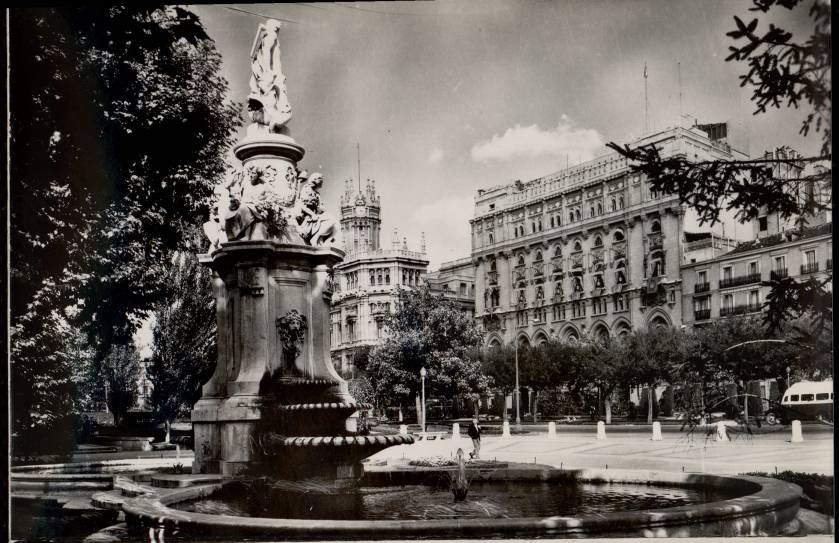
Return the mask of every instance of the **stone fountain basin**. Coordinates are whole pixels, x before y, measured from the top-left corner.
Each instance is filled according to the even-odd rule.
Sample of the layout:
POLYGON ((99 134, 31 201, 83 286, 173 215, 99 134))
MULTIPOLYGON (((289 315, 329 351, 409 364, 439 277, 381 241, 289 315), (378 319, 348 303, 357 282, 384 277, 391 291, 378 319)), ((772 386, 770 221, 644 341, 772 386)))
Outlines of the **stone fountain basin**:
MULTIPOLYGON (((301 539, 407 539, 437 537, 479 538, 483 537, 564 536, 587 536, 682 537, 772 535, 779 534, 798 512, 801 489, 796 485, 767 478, 621 470, 562 470, 534 466, 534 469, 508 469, 490 470, 479 475, 482 479, 505 480, 526 480, 567 479, 579 482, 644 483, 664 485, 741 488, 744 495, 734 499, 662 509, 598 514, 586 514, 570 517, 411 520, 309 520, 260 518, 185 512, 168 507, 176 503, 208 497, 220 490, 224 483, 202 485, 171 491, 155 497, 142 497, 126 501, 123 508, 130 525, 136 530, 162 530, 164 534, 207 537, 225 539, 259 536, 301 539)), ((406 470, 382 470, 373 477, 374 484, 381 484, 385 478, 401 485, 415 477, 427 477, 434 468, 406 470)), ((445 475, 449 470, 435 470, 445 475)))

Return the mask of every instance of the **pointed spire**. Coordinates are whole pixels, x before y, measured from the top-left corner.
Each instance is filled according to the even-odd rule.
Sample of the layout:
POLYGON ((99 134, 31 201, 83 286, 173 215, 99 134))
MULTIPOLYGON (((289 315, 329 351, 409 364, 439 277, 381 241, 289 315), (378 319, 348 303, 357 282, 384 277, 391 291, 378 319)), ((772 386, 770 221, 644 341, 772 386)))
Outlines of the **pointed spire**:
POLYGON ((426 242, 425 231, 421 232, 421 245, 420 252, 423 254, 427 253, 426 252, 426 242))
POLYGON ((399 243, 398 229, 394 226, 392 241, 392 248, 394 249, 398 249, 399 243))
POLYGON ((408 250, 407 243, 407 238, 405 237, 403 237, 402 245, 402 249, 407 251, 408 250))

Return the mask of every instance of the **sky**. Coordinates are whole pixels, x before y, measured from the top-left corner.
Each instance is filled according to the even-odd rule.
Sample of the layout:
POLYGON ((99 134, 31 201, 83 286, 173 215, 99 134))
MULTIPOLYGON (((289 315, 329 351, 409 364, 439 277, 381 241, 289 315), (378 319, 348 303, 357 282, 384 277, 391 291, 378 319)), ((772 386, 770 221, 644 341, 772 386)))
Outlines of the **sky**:
MULTIPOLYGON (((728 121, 738 127, 751 155, 786 144, 806 154, 817 154, 821 144, 818 134, 803 138, 797 133, 806 112, 785 109, 754 116, 750 89, 738 87, 745 66, 724 61, 731 41, 725 34, 734 28, 733 16, 762 19, 758 31, 766 28, 770 16, 747 11, 752 2, 733 0, 594 0, 562 1, 442 0, 419 2, 334 2, 287 4, 192 5, 223 57, 223 74, 230 84, 230 98, 244 103, 250 72, 249 54, 258 25, 269 16, 283 21, 280 37, 282 60, 293 117, 288 125, 295 140, 307 150, 301 166, 326 176, 322 197, 336 216, 345 178, 357 179, 356 145, 360 148, 361 179, 374 178, 382 201, 382 245, 389 247, 394 226, 413 249, 419 248, 420 233, 425 231, 431 271, 444 262, 470 255, 469 220, 473 215, 476 190, 520 180, 526 181, 604 154, 607 141, 625 142, 642 134, 644 123, 644 69, 647 65, 650 122, 654 130, 679 124, 680 111, 706 123, 728 121)), ((806 7, 773 19, 800 37, 812 31, 806 7)))

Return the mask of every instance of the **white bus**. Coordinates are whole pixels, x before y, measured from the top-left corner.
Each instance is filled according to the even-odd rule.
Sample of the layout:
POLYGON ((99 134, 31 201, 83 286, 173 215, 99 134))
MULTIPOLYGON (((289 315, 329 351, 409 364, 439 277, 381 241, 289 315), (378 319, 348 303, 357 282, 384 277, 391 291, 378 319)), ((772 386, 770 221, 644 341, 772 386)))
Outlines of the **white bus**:
POLYGON ((771 423, 777 420, 787 425, 791 420, 814 420, 821 419, 833 422, 833 380, 827 380, 818 382, 804 381, 796 383, 786 390, 781 401, 781 407, 767 414, 767 422, 771 423))

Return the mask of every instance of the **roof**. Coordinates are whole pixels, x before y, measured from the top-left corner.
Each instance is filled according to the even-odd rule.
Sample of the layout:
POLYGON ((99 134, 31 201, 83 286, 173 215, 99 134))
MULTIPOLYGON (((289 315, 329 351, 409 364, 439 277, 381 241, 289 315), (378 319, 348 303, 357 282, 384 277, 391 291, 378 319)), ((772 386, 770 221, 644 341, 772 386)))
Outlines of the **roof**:
POLYGON ((724 255, 727 257, 731 255, 798 240, 805 239, 832 233, 832 222, 822 224, 802 229, 788 230, 780 233, 755 240, 740 243, 733 249, 724 255))

